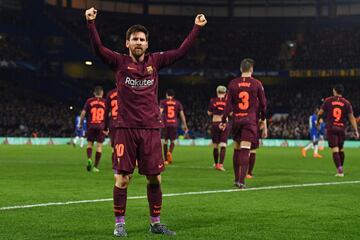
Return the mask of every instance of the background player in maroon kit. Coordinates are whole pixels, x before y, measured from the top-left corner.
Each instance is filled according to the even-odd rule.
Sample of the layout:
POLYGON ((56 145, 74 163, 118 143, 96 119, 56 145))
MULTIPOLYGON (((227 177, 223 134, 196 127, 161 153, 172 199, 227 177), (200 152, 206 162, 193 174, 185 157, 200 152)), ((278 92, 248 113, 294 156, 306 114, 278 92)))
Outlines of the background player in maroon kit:
POLYGON ((227 90, 225 86, 218 86, 216 90, 217 96, 216 98, 211 98, 209 104, 207 114, 212 117, 212 127, 211 131, 213 147, 213 151, 214 165, 215 169, 222 171, 225 171, 223 164, 224 162, 227 143, 228 136, 230 127, 225 128, 227 129, 222 130, 218 127, 221 122, 223 113, 224 113, 226 102, 225 96, 227 90), (219 160, 219 145, 220 147, 220 163, 219 160))
POLYGON ((334 176, 344 177, 343 166, 345 158, 344 146, 345 136, 345 121, 347 116, 355 132, 355 136, 357 140, 359 138, 359 134, 355 117, 354 117, 351 103, 346 99, 342 95, 344 91, 344 87, 340 84, 334 86, 332 90, 333 92, 333 96, 326 99, 317 114, 318 119, 317 123, 319 126, 319 119, 325 112, 326 116, 326 124, 328 143, 329 146, 332 150, 333 160, 337 169, 337 174, 334 176))
POLYGON ((251 59, 244 59, 241 63, 241 77, 235 78, 229 83, 227 101, 225 110, 220 127, 224 130, 227 126, 227 119, 232 107, 233 115, 232 113, 233 119, 232 131, 234 142, 234 153, 233 157, 234 163, 234 167, 240 166, 234 169, 235 177, 237 172, 239 172, 239 182, 235 182, 236 186, 241 189, 245 189, 245 179, 248 169, 251 144, 256 138, 258 127, 258 122, 257 118, 258 112, 261 112, 259 116, 263 124, 265 120, 266 112, 266 99, 263 87, 261 82, 252 77, 254 61, 251 59))
POLYGON ((94 90, 94 97, 87 100, 84 106, 80 116, 80 124, 82 124, 84 117, 87 116, 87 129, 88 127, 87 136, 88 145, 87 148, 87 155, 88 159, 87 168, 88 171, 92 170, 97 173, 99 170, 98 168, 101 157, 102 151, 102 144, 105 138, 104 130, 105 126, 105 99, 101 97, 103 97, 103 90, 101 86, 97 86, 94 90), (95 163, 93 167, 92 163, 92 148, 95 141, 97 142, 95 158, 95 163))
POLYGON ((118 113, 114 138, 114 150, 116 155, 115 184, 113 193, 114 201, 115 224, 114 235, 120 237, 127 236, 125 228, 125 216, 128 185, 135 167, 136 159, 138 160, 139 173, 147 176, 147 192, 150 214, 150 232, 169 235, 175 235, 174 231, 169 230, 164 224, 160 224, 160 213, 162 205, 161 178, 160 174, 164 169, 161 146, 160 129, 163 125, 157 100, 158 84, 158 71, 162 68, 170 65, 184 56, 195 43, 196 38, 201 29, 207 22, 203 14, 196 15, 194 27, 179 48, 163 52, 145 54, 148 47, 148 31, 143 25, 133 25, 126 32, 126 46, 129 50, 129 55, 121 54, 110 50, 103 46, 95 26, 95 20, 97 13, 96 9, 92 8, 85 11, 85 15, 88 22, 89 33, 93 49, 100 58, 114 70, 118 92, 118 113))
MULTIPOLYGON (((105 112, 106 120, 106 125, 105 129, 108 130, 111 146, 113 149, 114 145, 113 146, 114 139, 113 141, 114 136, 116 120, 117 120, 118 108, 117 90, 116 88, 111 90, 107 93, 106 100, 106 114, 105 112)), ((112 158, 113 168, 115 167, 114 152, 112 148, 112 158)))
POLYGON ((178 100, 174 98, 175 94, 174 90, 168 89, 166 92, 166 99, 160 100, 160 113, 163 117, 165 127, 163 129, 164 144, 163 147, 164 154, 165 164, 171 164, 173 160, 172 153, 175 147, 175 140, 177 137, 177 132, 178 122, 177 117, 179 113, 182 122, 182 126, 185 134, 188 132, 188 128, 186 122, 185 114, 184 113, 182 104, 178 100), (170 138, 170 148, 168 151, 168 141, 170 138))

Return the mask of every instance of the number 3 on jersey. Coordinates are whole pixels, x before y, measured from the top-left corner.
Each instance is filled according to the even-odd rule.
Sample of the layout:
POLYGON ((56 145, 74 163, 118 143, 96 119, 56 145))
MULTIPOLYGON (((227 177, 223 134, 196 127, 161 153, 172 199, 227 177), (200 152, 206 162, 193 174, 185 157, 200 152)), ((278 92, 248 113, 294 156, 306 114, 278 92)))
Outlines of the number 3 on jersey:
POLYGON ((98 123, 104 120, 104 109, 100 108, 95 108, 95 107, 91 109, 91 122, 96 123, 98 123))
POLYGON ((239 100, 240 98, 242 102, 239 103, 238 106, 240 110, 247 110, 249 107, 249 93, 245 91, 241 91, 239 94, 239 100))
POLYGON ((334 108, 333 111, 333 116, 336 122, 337 122, 341 119, 342 115, 342 110, 339 108, 334 108))

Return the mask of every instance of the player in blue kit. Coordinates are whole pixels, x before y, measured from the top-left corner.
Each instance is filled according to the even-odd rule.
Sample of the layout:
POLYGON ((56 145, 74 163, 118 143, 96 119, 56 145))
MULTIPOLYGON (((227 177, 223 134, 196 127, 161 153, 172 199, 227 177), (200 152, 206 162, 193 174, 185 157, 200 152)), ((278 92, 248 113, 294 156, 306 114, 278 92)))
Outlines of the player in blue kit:
POLYGON ((82 128, 79 126, 81 126, 80 121, 80 115, 77 115, 75 119, 75 137, 72 141, 73 146, 75 147, 79 139, 80 139, 80 147, 82 148, 84 145, 84 139, 86 131, 86 119, 84 119, 82 124, 82 128))
POLYGON ((306 157, 307 153, 307 149, 308 151, 311 147, 312 148, 314 149, 313 156, 315 158, 322 158, 323 156, 318 153, 319 131, 317 125, 317 113, 319 110, 317 107, 314 111, 314 112, 309 118, 309 127, 310 139, 311 141, 306 147, 302 148, 301 152, 303 157, 306 157))

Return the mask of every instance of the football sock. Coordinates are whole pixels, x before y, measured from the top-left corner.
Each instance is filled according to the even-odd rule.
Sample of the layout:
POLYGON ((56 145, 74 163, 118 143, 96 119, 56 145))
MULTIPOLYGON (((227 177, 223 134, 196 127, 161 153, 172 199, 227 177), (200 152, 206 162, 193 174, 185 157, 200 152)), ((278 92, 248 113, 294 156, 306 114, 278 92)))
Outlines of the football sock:
POLYGON ((174 149, 175 145, 174 142, 171 142, 170 145, 170 150, 168 150, 172 153, 174 149))
POLYGON ((342 151, 340 151, 339 154, 341 161, 341 166, 345 165, 344 164, 345 157, 345 153, 342 151))
POLYGON ((221 147, 220 150, 220 163, 223 164, 224 163, 226 148, 225 147, 221 147))
POLYGON ((333 160, 336 167, 337 168, 341 166, 341 158, 339 152, 333 152, 333 160))
POLYGON ((240 162, 239 160, 240 169, 239 178, 239 182, 243 184, 245 183, 245 178, 248 170, 249 164, 249 156, 250 150, 248 149, 243 148, 241 149, 240 150, 239 156, 240 162))
POLYGON ((168 148, 168 144, 163 144, 164 159, 166 162, 167 160, 167 156, 168 148))
POLYGON ((92 158, 92 148, 87 148, 87 158, 90 159, 92 158))
POLYGON ((148 184, 147 187, 147 196, 149 205, 150 215, 150 219, 152 223, 159 222, 160 222, 160 215, 162 204, 162 193, 161 189, 160 184, 148 184))
POLYGON ((127 193, 127 188, 125 189, 121 189, 114 185, 113 192, 114 207, 115 223, 125 223, 125 213, 126 209, 127 193))
POLYGON ((80 147, 83 147, 84 143, 84 138, 82 138, 84 137, 80 138, 80 147))
POLYGON ((255 164, 256 158, 256 153, 250 153, 249 161, 249 165, 248 174, 250 175, 254 174, 252 172, 255 164))
POLYGON ((233 181, 238 182, 239 180, 239 158, 240 150, 238 149, 234 149, 233 158, 233 162, 234 176, 235 180, 233 181))
POLYGON ((218 162, 219 153, 218 148, 213 148, 213 153, 214 163, 217 164, 218 162))
POLYGON ((318 144, 314 145, 314 154, 317 155, 318 153, 318 145, 316 145, 318 144))
POLYGON ((77 136, 73 139, 73 142, 76 146, 78 139, 79 141, 79 137, 77 136))
POLYGON ((305 148, 306 151, 311 148, 313 147, 313 143, 309 143, 305 148))
POLYGON ((100 152, 96 152, 95 157, 95 166, 97 169, 101 158, 102 153, 100 152))

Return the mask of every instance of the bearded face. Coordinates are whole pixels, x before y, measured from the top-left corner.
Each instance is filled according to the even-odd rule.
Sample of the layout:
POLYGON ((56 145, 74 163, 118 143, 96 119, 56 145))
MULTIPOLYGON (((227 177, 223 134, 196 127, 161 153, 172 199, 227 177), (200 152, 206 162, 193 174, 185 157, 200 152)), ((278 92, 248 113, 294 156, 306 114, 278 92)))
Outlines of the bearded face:
POLYGON ((130 54, 137 59, 144 55, 146 51, 148 48, 148 41, 147 41, 145 33, 141 32, 135 32, 130 35, 130 39, 126 41, 126 46, 129 50, 130 54))

